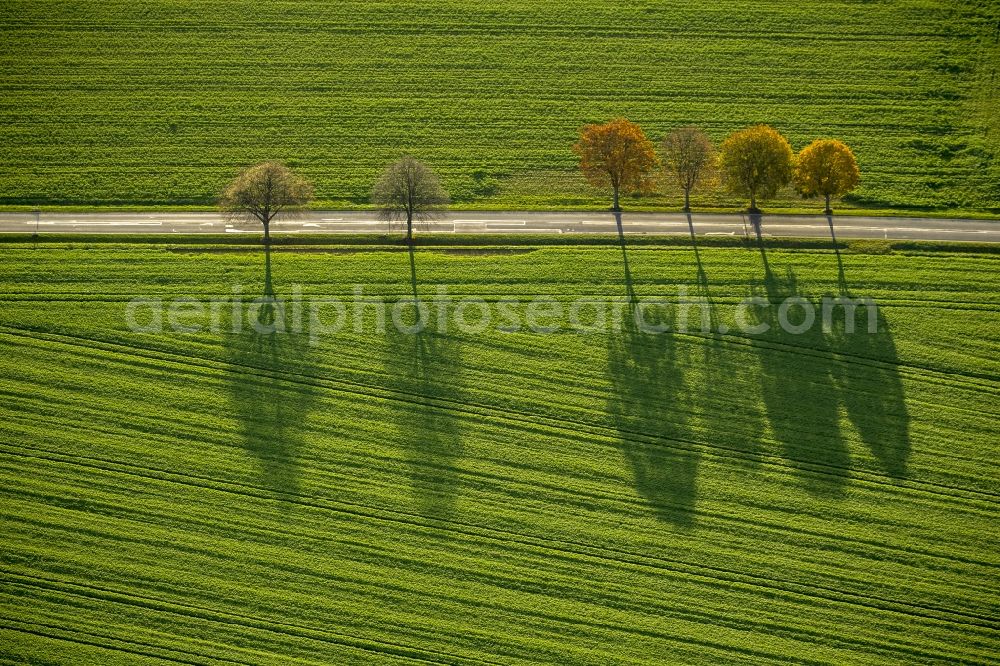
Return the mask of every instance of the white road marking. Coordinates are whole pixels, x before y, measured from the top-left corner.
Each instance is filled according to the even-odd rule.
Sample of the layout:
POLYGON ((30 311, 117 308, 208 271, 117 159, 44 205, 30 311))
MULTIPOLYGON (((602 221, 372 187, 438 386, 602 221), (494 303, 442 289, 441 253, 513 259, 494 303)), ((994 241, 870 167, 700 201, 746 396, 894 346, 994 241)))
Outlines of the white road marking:
POLYGON ((968 229, 953 229, 931 228, 896 227, 888 228, 887 231, 923 232, 934 233, 988 233, 988 230, 968 229))
MULTIPOLYGON (((556 229, 533 228, 526 228, 517 233, 529 234, 538 233, 560 234, 564 233, 563 229, 555 228, 556 229)), ((502 231, 497 229, 496 231, 502 231)))
POLYGON ((70 221, 57 221, 48 223, 48 224, 78 227, 103 226, 162 226, 163 222, 111 222, 107 221, 99 222, 79 222, 74 220, 70 221))
MULTIPOLYGON (((350 221, 341 221, 343 222, 329 221, 311 222, 293 223, 295 224, 299 224, 303 227, 348 227, 352 225, 361 225, 365 226, 372 225, 383 225, 387 222, 375 220, 352 220, 350 221)), ((285 224, 288 225, 294 224, 286 222, 285 224)))
POLYGON ((453 223, 458 224, 516 224, 521 225, 528 223, 524 220, 502 220, 494 219, 492 220, 452 220, 453 223))

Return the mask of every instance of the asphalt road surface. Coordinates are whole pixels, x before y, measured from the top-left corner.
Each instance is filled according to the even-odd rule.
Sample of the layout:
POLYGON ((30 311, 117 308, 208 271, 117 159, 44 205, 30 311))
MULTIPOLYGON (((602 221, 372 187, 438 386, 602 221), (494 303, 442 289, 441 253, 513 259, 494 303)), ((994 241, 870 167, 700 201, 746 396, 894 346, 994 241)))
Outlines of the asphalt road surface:
MULTIPOLYGON (((231 223, 217 213, 41 213, 37 222, 38 232, 81 233, 259 233, 262 229, 256 222, 231 223)), ((417 225, 417 233, 612 233, 616 231, 615 217, 610 213, 590 212, 471 212, 453 211, 436 221, 417 225)), ((1000 242, 1000 220, 834 216, 833 220, 838 238, 865 238, 1000 242)), ((292 219, 276 220, 272 225, 272 233, 386 233, 391 227, 370 212, 346 211, 313 211, 292 219)), ((761 226, 764 237, 830 237, 829 220, 823 216, 764 216, 761 226)), ((622 213, 623 231, 632 234, 689 234, 688 215, 675 213, 622 213)), ((734 214, 692 214, 690 218, 696 235, 743 235, 750 226, 749 216, 734 214)), ((0 213, 0 232, 35 232, 37 219, 33 213, 0 213)), ((395 223, 390 230, 400 230, 395 223)))

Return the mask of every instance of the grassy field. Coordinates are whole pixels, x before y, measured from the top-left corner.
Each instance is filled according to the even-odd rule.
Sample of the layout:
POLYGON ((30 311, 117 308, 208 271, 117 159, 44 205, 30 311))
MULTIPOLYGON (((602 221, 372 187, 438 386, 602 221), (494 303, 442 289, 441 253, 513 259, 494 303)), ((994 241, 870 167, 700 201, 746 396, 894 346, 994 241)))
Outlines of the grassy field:
MULTIPOLYGON (((887 244, 856 242, 840 250, 637 245, 628 251, 628 276, 617 246, 419 248, 413 259, 418 290, 449 289, 436 311, 472 294, 494 302, 546 294, 557 300, 656 296, 676 300, 679 287, 709 300, 712 329, 735 324, 734 305, 745 297, 810 299, 844 293, 878 300, 878 333, 849 335, 841 324, 802 335, 642 334, 629 327, 615 334, 505 332, 396 334, 342 332, 320 337, 242 332, 133 333, 124 324, 130 298, 228 298, 238 284, 247 300, 266 290, 263 253, 238 246, 6 243, 0 268, 0 503, 0 660, 18 663, 519 663, 614 664, 663 663, 996 663, 1000 648, 998 553, 1000 404, 1000 281, 997 255, 890 249, 887 244)), ((409 256, 397 248, 279 248, 272 255, 271 282, 283 299, 301 291, 305 305, 355 292, 395 302, 411 292, 409 256)))
MULTIPOLYGON (((209 205, 226 181, 249 162, 282 158, 315 180, 321 207, 362 207, 380 168, 403 152, 413 152, 437 167, 455 200, 466 207, 545 208, 608 206, 606 195, 590 189, 575 170, 570 147, 581 124, 623 114, 644 126, 655 140, 680 124, 700 124, 717 140, 748 123, 769 122, 788 135, 797 150, 817 137, 839 137, 856 148, 864 179, 849 205, 979 212, 1000 209, 1000 135, 996 65, 1000 58, 1000 11, 994 1, 886 0, 871 2, 648 1, 616 6, 592 0, 506 0, 486 6, 469 0, 433 0, 418 3, 131 0, 4 0, 0 33, 0 205, 209 205)), ((732 207, 742 203, 711 191, 695 199, 698 207, 732 207)), ((679 196, 627 202, 632 207, 679 206, 679 196)), ((771 209, 802 206, 788 192, 771 209)))

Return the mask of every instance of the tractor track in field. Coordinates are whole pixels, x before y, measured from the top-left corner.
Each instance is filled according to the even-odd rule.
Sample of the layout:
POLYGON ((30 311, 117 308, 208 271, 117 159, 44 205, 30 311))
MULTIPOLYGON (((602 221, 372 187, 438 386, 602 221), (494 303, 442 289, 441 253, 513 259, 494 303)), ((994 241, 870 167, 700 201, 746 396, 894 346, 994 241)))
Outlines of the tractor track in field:
MULTIPOLYGON (((993 631, 1000 630, 1000 623, 988 616, 865 595, 824 586, 749 575, 740 572, 638 553, 623 549, 530 535, 458 521, 429 518, 421 514, 387 509, 377 509, 361 504, 282 492, 284 501, 319 510, 333 511, 363 519, 405 524, 427 529, 439 529, 503 543, 515 542, 521 545, 606 561, 627 562, 632 565, 671 572, 676 575, 689 575, 720 584, 737 584, 779 591, 786 594, 820 598, 833 602, 852 604, 936 620, 970 625, 993 631)), ((233 493, 259 499, 273 499, 270 493, 250 484, 153 469, 132 464, 71 457, 64 454, 15 453, 7 445, 6 454, 27 458, 45 459, 115 474, 125 474, 163 482, 177 483, 220 492, 233 493)))
MULTIPOLYGON (((609 428, 584 421, 540 415, 529 417, 518 411, 502 407, 429 396, 346 380, 321 377, 302 373, 279 372, 251 365, 235 364, 221 360, 118 343, 110 343, 82 337, 59 334, 33 335, 25 330, 13 333, 10 327, 0 326, 0 334, 12 335, 27 339, 101 351, 105 353, 124 353, 139 358, 197 368, 209 368, 224 372, 237 372, 264 377, 292 385, 306 385, 349 394, 425 405, 471 415, 488 415, 535 427, 544 426, 557 430, 595 435, 610 441, 616 438, 609 428)), ((659 445, 683 451, 697 450, 714 456, 750 460, 787 469, 805 470, 815 474, 838 476, 876 485, 899 487, 898 483, 881 474, 793 459, 794 465, 783 462, 784 457, 746 454, 735 449, 688 440, 666 437, 639 432, 616 430, 620 435, 629 435, 633 442, 659 445)), ((968 489, 925 481, 910 481, 904 487, 958 500, 977 498, 985 502, 993 502, 1000 498, 1000 493, 968 489)))
POLYGON ((217 623, 234 625, 275 634, 335 644, 369 653, 386 653, 416 662, 451 663, 457 658, 470 663, 494 664, 499 663, 454 655, 450 653, 423 648, 416 648, 398 643, 361 638, 329 630, 283 622, 272 618, 266 619, 173 601, 168 601, 154 597, 103 588, 99 586, 23 574, 0 573, 0 581, 7 577, 8 582, 23 586, 32 586, 82 597, 133 605, 158 612, 165 612, 217 623))

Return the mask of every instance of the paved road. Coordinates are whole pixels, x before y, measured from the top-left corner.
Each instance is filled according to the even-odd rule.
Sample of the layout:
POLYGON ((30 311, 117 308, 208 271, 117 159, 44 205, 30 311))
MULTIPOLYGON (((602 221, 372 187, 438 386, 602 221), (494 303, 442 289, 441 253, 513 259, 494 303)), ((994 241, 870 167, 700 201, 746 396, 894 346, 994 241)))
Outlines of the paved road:
MULTIPOLYGON (((99 213, 93 214, 41 213, 37 229, 41 232, 82 233, 221 233, 260 232, 261 225, 250 223, 231 224, 217 213, 99 213)), ((466 212, 452 211, 440 220, 420 226, 419 233, 610 233, 616 230, 615 217, 609 213, 466 212)), ((834 217, 835 228, 838 238, 868 238, 1000 242, 1000 221, 957 219, 868 217, 834 217)), ((276 221, 271 229, 276 233, 385 233, 390 227, 384 222, 378 221, 372 212, 330 212, 315 211, 294 219, 276 221)), ((765 216, 761 222, 764 236, 783 237, 828 237, 830 232, 827 218, 820 216, 765 216)), ((679 214, 645 213, 623 213, 623 227, 626 233, 647 234, 683 234, 689 231, 687 215, 679 214)), ((691 219, 697 235, 744 235, 747 218, 738 214, 692 214, 691 219)), ((0 232, 34 232, 35 216, 30 213, 0 213, 0 232)))

